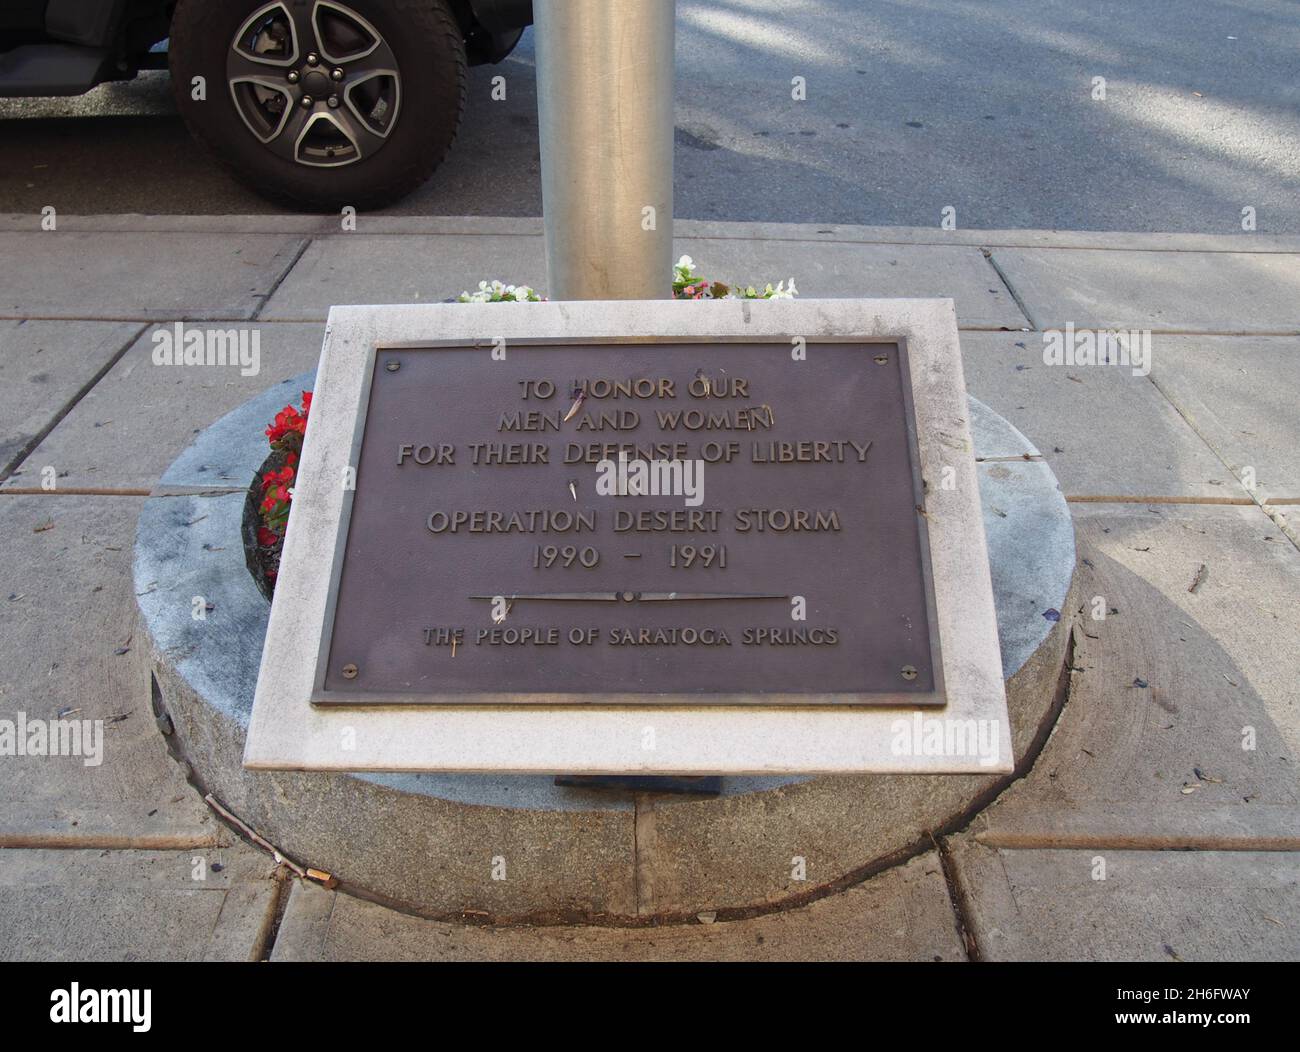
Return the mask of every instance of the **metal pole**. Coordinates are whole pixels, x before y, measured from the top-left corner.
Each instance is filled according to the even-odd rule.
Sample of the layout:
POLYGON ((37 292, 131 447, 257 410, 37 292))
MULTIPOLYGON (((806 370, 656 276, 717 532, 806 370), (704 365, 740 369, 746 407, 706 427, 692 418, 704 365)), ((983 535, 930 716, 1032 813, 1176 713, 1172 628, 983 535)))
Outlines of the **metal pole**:
POLYGON ((675 0, 534 0, 543 207, 550 297, 557 300, 667 298, 671 295, 672 235, 674 31, 675 0))

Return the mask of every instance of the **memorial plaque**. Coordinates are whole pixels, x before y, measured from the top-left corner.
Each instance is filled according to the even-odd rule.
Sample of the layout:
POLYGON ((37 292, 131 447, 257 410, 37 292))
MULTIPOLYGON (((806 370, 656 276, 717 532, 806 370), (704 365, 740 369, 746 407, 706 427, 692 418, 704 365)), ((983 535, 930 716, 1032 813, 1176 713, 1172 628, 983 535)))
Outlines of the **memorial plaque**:
POLYGON ((839 772, 992 773, 1012 770, 1012 751, 980 497, 954 312, 948 300, 612 301, 333 307, 329 317, 244 752, 249 769, 679 776, 839 772), (976 728, 997 750, 935 753, 923 743, 957 728, 976 728))
POLYGON ((356 482, 339 523, 342 562, 332 579, 316 704, 578 704, 937 705, 945 701, 906 341, 812 338, 802 345, 771 337, 644 340, 509 339, 376 347, 355 428, 356 482))

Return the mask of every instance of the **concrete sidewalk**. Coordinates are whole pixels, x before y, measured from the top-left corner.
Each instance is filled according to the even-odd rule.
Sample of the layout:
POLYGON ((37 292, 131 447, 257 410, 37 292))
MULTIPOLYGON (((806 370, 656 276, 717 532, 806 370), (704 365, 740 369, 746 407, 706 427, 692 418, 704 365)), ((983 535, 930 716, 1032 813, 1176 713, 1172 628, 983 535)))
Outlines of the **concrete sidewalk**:
POLYGON ((957 836, 937 838, 934 849, 797 911, 668 929, 499 929, 420 920, 292 879, 216 821, 169 758, 150 712, 147 646, 136 638, 130 562, 140 500, 195 433, 258 392, 315 365, 330 304, 440 301, 491 277, 546 288, 540 221, 511 219, 366 219, 352 233, 322 217, 59 217, 57 232, 44 232, 36 215, 0 217, 0 527, 6 557, 0 565, 0 717, 103 719, 105 763, 0 756, 0 958, 498 958, 1195 959, 1300 957, 1300 646, 1300 555, 1292 522, 1300 502, 1300 238, 872 228, 678 222, 677 243, 710 278, 758 283, 794 277, 803 296, 951 296, 956 303, 969 390, 1021 429, 1045 455, 1075 511, 1082 586, 1071 691, 1058 727, 1033 769, 957 836), (260 333, 260 369, 155 367, 151 331, 179 320, 240 323, 260 333), (1150 374, 1114 365, 1045 363, 1045 330, 1149 330, 1150 374))

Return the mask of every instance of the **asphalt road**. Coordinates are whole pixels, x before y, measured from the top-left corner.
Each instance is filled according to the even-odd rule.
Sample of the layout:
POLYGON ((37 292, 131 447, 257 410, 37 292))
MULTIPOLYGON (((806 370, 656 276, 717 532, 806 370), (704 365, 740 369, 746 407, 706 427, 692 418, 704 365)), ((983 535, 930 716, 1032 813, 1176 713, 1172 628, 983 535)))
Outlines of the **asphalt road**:
MULTIPOLYGON (((960 227, 1239 232, 1243 206, 1254 207, 1260 232, 1300 233, 1300 7, 1292 0, 992 0, 679 0, 676 97, 675 212, 687 218, 935 226, 950 205, 960 227), (806 78, 807 100, 791 99, 791 77, 806 78), (1106 100, 1093 99, 1093 77, 1106 78, 1106 100)), ((0 100, 0 212, 36 212, 49 203, 65 214, 117 212, 224 214, 266 213, 274 208, 209 165, 191 143, 171 103, 166 75, 152 74, 72 100, 0 100)), ((424 187, 392 209, 391 214, 536 215, 541 213, 532 30, 506 63, 472 70, 471 95, 459 141, 447 162, 424 187), (507 100, 491 101, 491 77, 507 76, 507 100)))

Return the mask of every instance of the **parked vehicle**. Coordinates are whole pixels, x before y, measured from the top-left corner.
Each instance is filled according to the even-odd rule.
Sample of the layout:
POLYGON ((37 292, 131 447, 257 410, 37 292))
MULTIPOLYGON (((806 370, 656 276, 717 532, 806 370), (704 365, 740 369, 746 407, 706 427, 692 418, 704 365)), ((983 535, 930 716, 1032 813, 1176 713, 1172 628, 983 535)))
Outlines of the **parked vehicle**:
POLYGON ((532 19, 532 0, 30 0, 0 0, 0 97, 79 95, 106 81, 130 80, 141 70, 169 67, 177 104, 191 132, 210 155, 259 192, 282 203, 304 209, 376 208, 397 200, 424 182, 447 155, 462 117, 469 65, 499 61, 509 54, 532 19))

